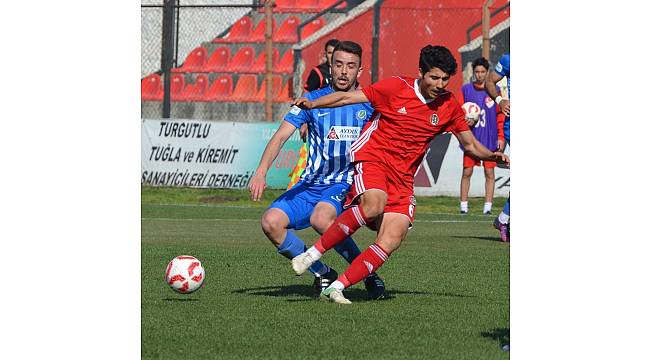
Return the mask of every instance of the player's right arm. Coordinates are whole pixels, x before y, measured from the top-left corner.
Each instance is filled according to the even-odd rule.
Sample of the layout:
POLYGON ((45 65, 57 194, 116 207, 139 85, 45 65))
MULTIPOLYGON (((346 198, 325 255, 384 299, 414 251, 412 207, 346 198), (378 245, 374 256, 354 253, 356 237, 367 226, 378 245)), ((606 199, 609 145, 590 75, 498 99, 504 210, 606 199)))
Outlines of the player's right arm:
MULTIPOLYGON (((494 71, 491 71, 488 76, 485 86, 486 90, 491 98, 496 101, 499 96, 499 92, 497 88, 497 84, 503 77, 503 76, 494 71)), ((510 116, 510 111, 509 113, 510 108, 508 99, 501 99, 498 104, 503 112, 506 116, 510 116)))
POLYGON ((360 90, 356 90, 354 91, 346 92, 340 91, 334 92, 311 101, 306 98, 300 98, 295 101, 294 105, 307 110, 318 108, 328 108, 344 106, 346 105, 360 103, 369 102, 369 101, 365 94, 360 90))
POLYGON ((264 151, 259 164, 249 184, 249 188, 251 195, 251 199, 254 201, 260 201, 266 186, 266 175, 273 162, 279 153, 286 140, 293 134, 297 127, 288 121, 282 121, 281 125, 271 138, 264 151))

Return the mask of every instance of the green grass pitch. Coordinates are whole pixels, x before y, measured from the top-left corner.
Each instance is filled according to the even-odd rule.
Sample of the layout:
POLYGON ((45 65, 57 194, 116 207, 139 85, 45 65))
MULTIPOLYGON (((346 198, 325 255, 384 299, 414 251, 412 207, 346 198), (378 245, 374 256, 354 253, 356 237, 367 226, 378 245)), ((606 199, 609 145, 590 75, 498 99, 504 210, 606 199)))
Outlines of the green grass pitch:
MULTIPOLYGON (((480 215, 483 199, 471 199, 470 206, 475 215, 462 216, 457 214, 458 199, 452 198, 419 198, 415 225, 398 251, 394 253, 378 272, 384 278, 390 298, 379 301, 366 301, 362 282, 344 292, 354 304, 346 306, 322 302, 314 298, 311 274, 295 277, 288 261, 277 253, 260 229, 259 220, 264 209, 280 191, 268 191, 261 203, 248 202, 246 192, 230 190, 159 189, 143 187, 141 210, 141 259, 142 277, 141 314, 142 358, 151 359, 506 359, 510 354, 501 350, 502 345, 509 342, 509 244, 498 242, 498 234, 491 224, 493 217, 480 215), (205 285, 194 294, 184 295, 174 293, 163 280, 166 265, 176 255, 193 255, 201 260, 206 271, 205 285)), ((363 228, 353 236, 362 250, 373 242, 375 233, 363 228)), ((322 259, 341 273, 347 266, 334 250, 322 259)), ((307 228, 298 234, 310 246, 317 238, 316 233, 307 228)), ((494 212, 503 205, 503 199, 495 199, 494 212)))

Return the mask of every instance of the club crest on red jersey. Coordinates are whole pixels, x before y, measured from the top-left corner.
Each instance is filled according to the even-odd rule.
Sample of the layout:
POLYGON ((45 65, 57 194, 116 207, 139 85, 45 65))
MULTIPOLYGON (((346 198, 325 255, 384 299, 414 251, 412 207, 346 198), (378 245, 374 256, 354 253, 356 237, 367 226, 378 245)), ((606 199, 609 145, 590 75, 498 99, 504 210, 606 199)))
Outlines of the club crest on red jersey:
POLYGON ((434 126, 438 124, 439 120, 439 118, 437 114, 432 114, 431 118, 431 122, 434 126))

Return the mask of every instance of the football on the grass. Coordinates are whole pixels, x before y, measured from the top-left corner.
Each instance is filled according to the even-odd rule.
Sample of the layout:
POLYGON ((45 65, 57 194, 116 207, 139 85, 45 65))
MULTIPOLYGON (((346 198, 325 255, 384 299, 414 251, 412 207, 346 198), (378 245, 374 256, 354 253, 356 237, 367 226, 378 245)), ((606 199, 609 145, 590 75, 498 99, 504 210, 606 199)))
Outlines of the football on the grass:
POLYGON ((179 293, 186 294, 192 293, 201 287, 205 278, 205 272, 199 260, 193 256, 183 255, 173 258, 167 267, 165 278, 168 285, 175 291, 179 293))
POLYGON ((480 115, 481 110, 479 106, 476 103, 472 102, 467 102, 462 105, 462 108, 464 111, 467 119, 476 120, 478 120, 480 115))

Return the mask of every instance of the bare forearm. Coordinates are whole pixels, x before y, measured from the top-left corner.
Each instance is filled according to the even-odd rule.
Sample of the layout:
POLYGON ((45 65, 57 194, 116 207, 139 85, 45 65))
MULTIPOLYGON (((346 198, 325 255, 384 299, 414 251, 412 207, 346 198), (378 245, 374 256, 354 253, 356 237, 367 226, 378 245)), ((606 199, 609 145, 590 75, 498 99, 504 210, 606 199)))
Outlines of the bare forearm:
POLYGON ((276 157, 277 157, 284 142, 281 138, 277 137, 273 137, 269 142, 266 147, 260 160, 260 162, 255 173, 260 175, 265 176, 272 164, 276 157))
POLYGON ((496 84, 489 80, 485 82, 485 88, 490 97, 491 97, 494 101, 499 94, 499 93, 497 89, 496 84))

